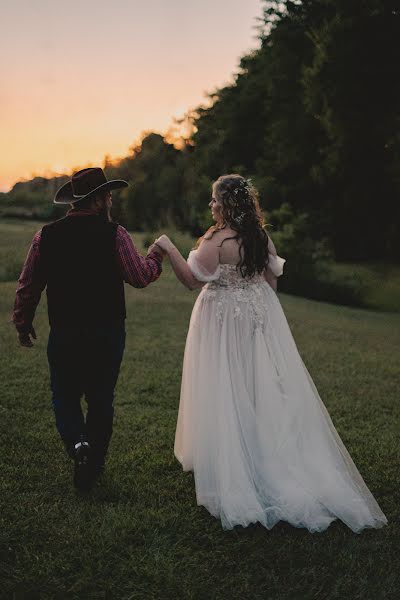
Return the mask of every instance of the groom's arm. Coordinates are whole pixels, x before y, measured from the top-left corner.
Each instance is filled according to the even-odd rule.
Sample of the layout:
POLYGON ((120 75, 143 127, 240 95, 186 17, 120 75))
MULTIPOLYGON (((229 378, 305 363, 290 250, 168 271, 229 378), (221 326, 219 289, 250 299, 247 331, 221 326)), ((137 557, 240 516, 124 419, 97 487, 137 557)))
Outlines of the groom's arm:
POLYGON ((129 234, 126 229, 119 225, 117 231, 116 247, 117 251, 117 259, 124 281, 136 288, 143 288, 158 279, 162 271, 162 263, 163 257, 161 252, 154 251, 150 251, 146 257, 139 254, 129 234))
POLYGON ((18 333, 21 345, 32 346, 29 335, 32 335, 35 339, 35 333, 32 325, 36 309, 41 297, 41 294, 47 283, 46 276, 42 264, 40 253, 40 247, 41 231, 38 231, 34 236, 18 281, 12 319, 18 333))

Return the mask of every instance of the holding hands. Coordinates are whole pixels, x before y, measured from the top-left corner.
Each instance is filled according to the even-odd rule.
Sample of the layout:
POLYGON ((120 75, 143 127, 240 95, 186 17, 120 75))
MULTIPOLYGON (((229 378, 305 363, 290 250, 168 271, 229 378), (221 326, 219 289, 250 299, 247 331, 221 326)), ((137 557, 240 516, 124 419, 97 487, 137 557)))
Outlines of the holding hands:
POLYGON ((168 236, 164 234, 155 240, 152 246, 156 246, 160 248, 164 253, 169 254, 170 251, 175 247, 168 236))
POLYGON ((159 245, 154 242, 148 247, 147 251, 147 255, 148 255, 153 252, 155 252, 157 253, 164 258, 164 257, 166 254, 166 253, 159 245))
POLYGON ((159 248, 162 253, 167 254, 173 270, 179 281, 186 287, 192 290, 202 286, 194 277, 185 259, 177 248, 166 234, 163 234, 155 240, 151 247, 159 248))

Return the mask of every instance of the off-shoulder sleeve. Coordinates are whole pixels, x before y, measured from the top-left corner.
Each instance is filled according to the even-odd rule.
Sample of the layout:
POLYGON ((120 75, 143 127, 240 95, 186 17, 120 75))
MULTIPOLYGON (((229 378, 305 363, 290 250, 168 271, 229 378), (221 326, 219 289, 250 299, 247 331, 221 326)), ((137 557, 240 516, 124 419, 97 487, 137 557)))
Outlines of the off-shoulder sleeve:
POLYGON ((287 260, 279 256, 269 253, 268 256, 269 260, 268 265, 268 267, 277 278, 283 274, 283 268, 285 261, 287 260))
POLYGON ((274 244, 271 238, 268 235, 268 257, 269 261, 268 264, 268 268, 277 278, 283 274, 283 267, 286 260, 278 255, 274 244))
POLYGON ((214 255, 215 253, 211 247, 207 253, 203 248, 203 253, 199 253, 199 249, 191 251, 188 256, 187 263, 195 279, 201 282, 209 282, 218 278, 220 273, 220 266, 218 261, 217 264, 214 255))

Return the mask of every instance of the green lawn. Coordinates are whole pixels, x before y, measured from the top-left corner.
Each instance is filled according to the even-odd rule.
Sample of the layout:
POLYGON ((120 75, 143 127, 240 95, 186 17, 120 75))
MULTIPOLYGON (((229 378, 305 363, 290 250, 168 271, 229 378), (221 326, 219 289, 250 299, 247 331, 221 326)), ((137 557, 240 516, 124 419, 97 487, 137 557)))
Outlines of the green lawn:
MULTIPOLYGON (((0 283, 1 417, 0 485, 2 506, 0 513, 0 598, 12 599, 215 600, 299 600, 318 599, 359 600, 398 599, 400 595, 399 403, 399 379, 398 356, 400 315, 337 306, 280 294, 280 298, 300 351, 341 436, 365 480, 390 522, 381 530, 365 530, 358 536, 337 520, 321 535, 280 523, 270 531, 258 525, 223 532, 219 522, 196 504, 193 475, 182 471, 172 452, 179 397, 181 365, 188 323, 195 294, 179 286, 168 267, 161 279, 145 290, 127 289, 127 346, 116 395, 115 425, 105 480, 84 498, 76 494, 72 486, 72 466, 64 455, 54 425, 50 401, 46 357, 47 325, 45 300, 40 305, 35 323, 39 340, 32 350, 18 347, 10 318, 16 283, 0 283)), ((39 227, 31 224, 22 232, 10 234, 10 239, 18 238, 17 252, 25 254, 31 233, 39 227)))

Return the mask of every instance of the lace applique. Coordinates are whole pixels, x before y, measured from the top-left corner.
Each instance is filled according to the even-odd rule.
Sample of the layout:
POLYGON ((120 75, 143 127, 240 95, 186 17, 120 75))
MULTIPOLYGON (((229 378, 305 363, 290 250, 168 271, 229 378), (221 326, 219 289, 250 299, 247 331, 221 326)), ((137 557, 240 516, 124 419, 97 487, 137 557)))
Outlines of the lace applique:
POLYGON ((267 306, 265 290, 268 285, 262 275, 257 274, 250 279, 243 278, 235 265, 225 264, 221 264, 219 278, 205 285, 202 292, 204 298, 216 300, 216 315, 219 322, 222 323, 228 306, 233 304, 234 319, 242 319, 243 317, 245 308, 250 311, 251 318, 254 326, 254 330, 258 328, 264 329, 267 316, 267 306))

